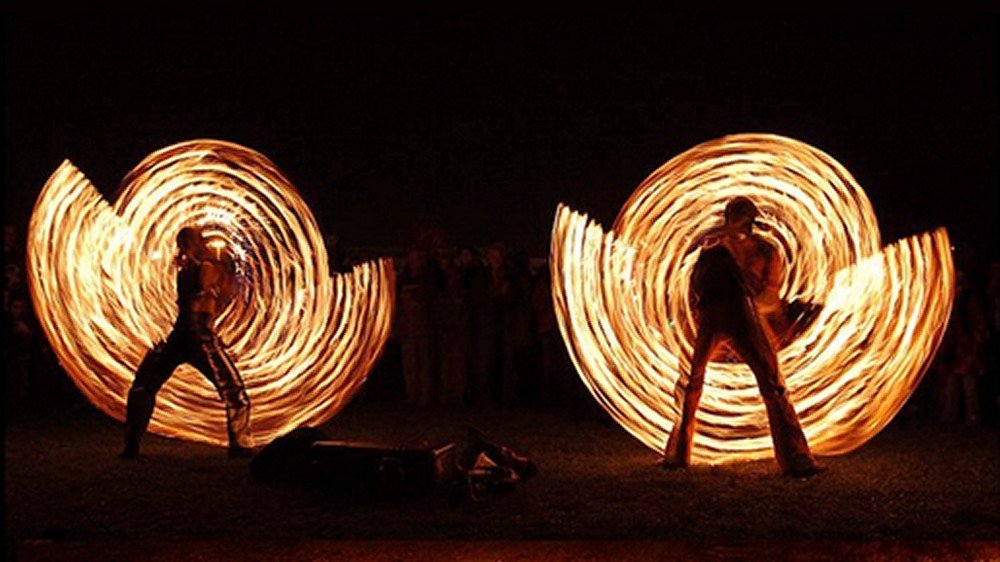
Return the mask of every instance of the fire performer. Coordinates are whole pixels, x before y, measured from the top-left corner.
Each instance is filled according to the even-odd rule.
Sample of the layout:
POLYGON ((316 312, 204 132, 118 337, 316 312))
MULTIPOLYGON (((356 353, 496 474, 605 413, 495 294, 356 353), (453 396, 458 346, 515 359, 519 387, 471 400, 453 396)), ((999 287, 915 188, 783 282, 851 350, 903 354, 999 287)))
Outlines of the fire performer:
POLYGON ((776 459, 783 473, 795 477, 811 476, 822 470, 813 457, 785 388, 775 353, 759 315, 775 309, 775 301, 779 302, 780 270, 776 265, 774 249, 753 234, 753 226, 759 210, 746 197, 736 197, 727 204, 724 214, 725 223, 720 234, 705 245, 691 275, 699 326, 687 380, 678 380, 676 394, 682 409, 680 421, 674 425, 665 447, 663 464, 664 468, 683 468, 689 465, 697 408, 702 393, 706 366, 717 346, 725 339, 751 368, 765 403, 776 459))
POLYGON ((210 380, 225 403, 230 456, 236 457, 252 455, 249 400, 238 372, 214 330, 216 318, 234 294, 235 278, 232 260, 220 252, 214 255, 207 246, 201 230, 185 226, 177 235, 177 293, 178 315, 172 330, 166 340, 160 342, 149 351, 139 366, 128 394, 125 427, 125 446, 121 456, 128 459, 138 456, 140 440, 146 429, 153 412, 156 393, 181 363, 190 363, 210 380))

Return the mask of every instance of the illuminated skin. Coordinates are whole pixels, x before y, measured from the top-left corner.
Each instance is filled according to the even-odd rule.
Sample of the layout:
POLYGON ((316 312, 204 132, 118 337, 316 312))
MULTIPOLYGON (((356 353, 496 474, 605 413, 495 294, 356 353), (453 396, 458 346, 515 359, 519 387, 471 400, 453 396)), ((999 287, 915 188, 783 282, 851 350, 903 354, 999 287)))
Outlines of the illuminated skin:
POLYGON ((722 242, 734 257, 741 270, 753 298, 756 309, 763 320, 761 326, 773 346, 779 346, 779 336, 786 330, 785 304, 782 300, 780 294, 784 279, 785 269, 780 252, 762 237, 753 232, 754 217, 745 216, 724 224, 722 242))
MULTIPOLYGON (((266 157, 236 144, 201 139, 172 146, 153 153, 128 174, 113 205, 67 160, 50 176, 37 201, 28 230, 29 284, 38 318, 62 366, 89 401, 112 417, 124 421, 126 396, 139 363, 154 343, 168 335, 177 314, 174 256, 176 234, 185 224, 200 227, 211 251, 224 245, 245 281, 233 301, 217 314, 216 333, 227 342, 253 407, 253 441, 266 442, 301 425, 318 425, 330 419, 353 398, 377 359, 389 333, 393 311, 394 276, 389 259, 360 264, 347 274, 330 275, 326 251, 315 219, 295 189, 266 157)), ((224 413, 214 386, 190 366, 182 365, 159 391, 149 432, 222 446, 228 443, 224 413)))
MULTIPOLYGON (((585 385, 612 417, 658 455, 680 414, 673 391, 692 354, 697 326, 689 299, 691 275, 702 241, 720 228, 725 203, 740 195, 751 198, 760 211, 755 233, 780 252, 785 271, 778 294, 783 302, 801 301, 818 309, 816 315, 799 328, 777 355, 788 392, 814 455, 843 454, 863 445, 892 419, 918 384, 941 339, 953 298, 954 273, 948 237, 944 229, 905 238, 883 248, 872 206, 849 172, 826 154, 801 142, 774 135, 744 134, 706 142, 670 160, 646 179, 623 207, 611 233, 562 205, 556 212, 550 256, 554 306, 567 349, 585 385)), ((690 456, 693 464, 765 458, 773 456, 766 412, 751 370, 741 362, 709 362, 690 456)))

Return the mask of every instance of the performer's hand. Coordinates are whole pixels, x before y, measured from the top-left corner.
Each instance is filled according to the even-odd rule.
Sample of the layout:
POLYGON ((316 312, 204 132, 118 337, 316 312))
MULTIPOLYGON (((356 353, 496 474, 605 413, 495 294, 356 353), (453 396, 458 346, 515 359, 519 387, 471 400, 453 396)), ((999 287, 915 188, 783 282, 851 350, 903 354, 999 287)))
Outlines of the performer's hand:
POLYGON ((784 304, 780 297, 778 290, 772 287, 768 287, 758 294, 754 300, 758 311, 765 314, 769 314, 777 312, 783 308, 784 304))

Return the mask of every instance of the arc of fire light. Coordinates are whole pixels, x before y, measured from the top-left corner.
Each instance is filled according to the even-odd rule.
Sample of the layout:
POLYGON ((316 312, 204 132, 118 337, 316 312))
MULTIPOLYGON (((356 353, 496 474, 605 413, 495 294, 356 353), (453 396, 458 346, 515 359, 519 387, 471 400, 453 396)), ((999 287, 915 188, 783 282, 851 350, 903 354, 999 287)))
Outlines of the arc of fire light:
MULTIPOLYGON (((241 279, 239 297, 221 314, 217 326, 244 380, 251 401, 254 439, 263 443, 298 426, 324 423, 345 406, 364 382, 388 337, 393 310, 394 276, 391 261, 384 259, 358 265, 349 273, 330 276, 324 243, 313 215, 292 185, 265 156, 236 144, 212 140, 196 140, 173 145, 151 154, 126 176, 116 200, 110 205, 74 165, 65 160, 48 180, 39 197, 29 225, 27 253, 30 289, 39 320, 60 362, 77 387, 100 410, 120 421, 124 419, 125 399, 138 364, 154 343, 168 334, 176 315, 175 235, 184 225, 204 226, 214 248, 227 247, 235 256, 241 279)), ((224 408, 212 385, 189 365, 182 365, 160 391, 149 431, 163 435, 219 445, 227 443, 224 408)))
MULTIPOLYGON (((585 385, 612 417, 646 446, 661 453, 672 426, 680 420, 675 385, 689 362, 696 326, 688 300, 690 272, 699 254, 699 241, 721 224, 724 204, 737 194, 750 197, 762 212, 759 232, 780 250, 789 268, 781 296, 819 309, 813 318, 803 321, 797 336, 777 354, 788 389, 814 453, 822 455, 843 454, 863 445, 894 417, 918 384, 944 334, 954 295, 954 272, 948 236, 944 228, 906 238, 883 248, 871 203, 849 172, 828 155, 799 141, 774 135, 740 134, 701 144, 670 160, 644 181, 623 208, 609 233, 585 216, 561 205, 555 215, 551 246, 552 290, 559 326, 571 357, 585 385)), ((711 362, 708 366, 693 447, 693 461, 713 463, 769 457, 772 453, 765 410, 752 374, 744 363, 711 362)))

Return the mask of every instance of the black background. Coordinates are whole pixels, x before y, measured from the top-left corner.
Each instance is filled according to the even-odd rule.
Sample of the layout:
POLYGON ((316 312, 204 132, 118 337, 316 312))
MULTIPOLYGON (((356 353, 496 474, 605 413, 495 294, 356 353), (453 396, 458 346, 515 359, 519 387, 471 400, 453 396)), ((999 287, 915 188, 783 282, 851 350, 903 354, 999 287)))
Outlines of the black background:
POLYGON ((667 159, 700 142, 736 132, 771 132, 794 137, 830 153, 853 173, 873 201, 886 242, 944 224, 952 233, 959 256, 997 257, 997 16, 924 16, 724 17, 663 15, 555 17, 354 14, 315 16, 236 15, 216 13, 167 17, 5 17, 5 220, 24 226, 43 183, 63 158, 70 158, 111 199, 123 175, 152 150, 193 138, 217 138, 244 144, 267 155, 296 183, 325 232, 338 232, 349 246, 405 248, 420 225, 439 224, 457 244, 481 245, 502 239, 539 257, 546 254, 554 209, 561 200, 609 225, 635 186, 667 159))

